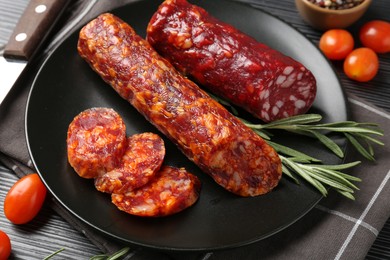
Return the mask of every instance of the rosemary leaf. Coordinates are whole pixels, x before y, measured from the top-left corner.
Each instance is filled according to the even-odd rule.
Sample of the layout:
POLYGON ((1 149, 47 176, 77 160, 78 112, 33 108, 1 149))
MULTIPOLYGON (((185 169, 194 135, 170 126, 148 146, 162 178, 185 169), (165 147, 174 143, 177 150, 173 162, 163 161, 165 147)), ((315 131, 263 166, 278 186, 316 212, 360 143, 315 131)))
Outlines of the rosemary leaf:
POLYGON ((299 184, 299 181, 288 168, 284 165, 282 165, 282 172, 287 176, 293 180, 296 184, 299 184))
POLYGON ((375 123, 366 122, 360 123, 362 122, 350 121, 341 121, 337 122, 334 122, 318 124, 317 126, 328 127, 358 127, 367 128, 376 129, 380 131, 379 126, 379 125, 375 123))
POLYGON ((344 178, 344 179, 357 182, 361 182, 361 179, 355 176, 347 174, 344 173, 339 171, 338 174, 339 176, 344 178))
POLYGON ((383 136, 383 132, 379 130, 369 128, 359 127, 330 127, 318 125, 319 126, 313 125, 304 125, 300 126, 301 127, 304 129, 319 130, 324 130, 336 132, 347 133, 359 133, 372 134, 376 135, 383 136))
POLYGON ((318 114, 302 114, 304 115, 299 115, 281 119, 262 125, 263 128, 267 128, 269 129, 274 128, 281 125, 291 125, 296 124, 294 125, 302 124, 306 124, 318 122, 322 119, 322 116, 318 114))
POLYGON ((320 162, 320 160, 305 154, 294 149, 288 147, 271 141, 267 141, 267 143, 273 147, 278 153, 282 153, 282 154, 290 156, 295 158, 302 162, 311 162, 309 161, 316 162, 320 162))
POLYGON ((58 250, 49 255, 42 260, 47 260, 52 258, 54 256, 65 250, 65 248, 62 248, 58 250))
POLYGON ((340 147, 332 140, 323 134, 320 133, 315 131, 310 130, 310 133, 314 136, 323 144, 335 154, 341 158, 345 157, 344 156, 344 154, 340 147))
POLYGON ((336 122, 320 124, 317 126, 330 127, 352 127, 357 126, 360 124, 354 121, 343 121, 341 122, 336 122))
POLYGON ((381 129, 380 130, 380 125, 376 123, 368 122, 358 122, 357 124, 362 127, 368 127, 375 128, 379 131, 383 133, 385 132, 381 129))
POLYGON ((266 133, 268 132, 256 130, 252 130, 264 139, 267 140, 271 140, 271 138, 269 134, 266 133))
POLYGON ((115 253, 108 257, 107 260, 113 260, 118 259, 122 256, 126 254, 127 254, 130 249, 129 247, 125 247, 115 253))
POLYGON ((374 158, 375 154, 374 148, 373 147, 370 143, 366 142, 368 147, 367 148, 368 151, 370 155, 374 158))
POLYGON ((361 163, 360 161, 354 161, 356 162, 344 163, 346 164, 330 165, 316 165, 317 168, 323 168, 333 170, 342 170, 346 169, 351 168, 361 163))
POLYGON ((372 142, 382 146, 385 144, 379 140, 376 139, 366 134, 356 133, 354 133, 355 136, 361 138, 361 139, 365 139, 372 142))
POLYGON ((354 146, 357 151, 367 159, 371 161, 375 161, 375 158, 359 143, 357 139, 350 134, 348 133, 344 133, 344 134, 352 145, 354 146))
POLYGON ((351 193, 339 190, 337 190, 337 192, 349 199, 354 200, 355 200, 355 198, 351 193))

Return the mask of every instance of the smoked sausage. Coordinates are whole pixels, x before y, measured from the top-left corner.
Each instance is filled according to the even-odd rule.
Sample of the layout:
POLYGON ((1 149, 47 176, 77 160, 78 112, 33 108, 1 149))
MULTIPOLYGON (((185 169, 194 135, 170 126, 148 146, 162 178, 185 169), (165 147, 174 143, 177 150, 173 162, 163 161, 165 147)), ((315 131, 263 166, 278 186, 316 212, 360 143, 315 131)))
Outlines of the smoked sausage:
POLYGON ((230 192, 243 196, 255 196, 269 192, 278 185, 282 172, 281 161, 276 151, 259 136, 235 117, 194 83, 177 72, 173 66, 153 49, 148 42, 137 35, 131 26, 112 14, 105 13, 90 22, 80 30, 78 45, 78 52, 103 79, 116 90, 119 95, 130 103, 149 121, 178 146, 181 151, 202 170, 210 175, 217 183, 230 192))
POLYGON ((171 62, 180 72, 191 77, 214 94, 221 96, 246 110, 256 117, 266 122, 306 113, 313 103, 316 95, 316 81, 312 73, 300 63, 285 55, 257 41, 253 38, 239 31, 232 26, 213 17, 202 8, 191 4, 184 0, 167 0, 160 5, 158 10, 151 19, 147 28, 147 39, 156 51, 171 62))

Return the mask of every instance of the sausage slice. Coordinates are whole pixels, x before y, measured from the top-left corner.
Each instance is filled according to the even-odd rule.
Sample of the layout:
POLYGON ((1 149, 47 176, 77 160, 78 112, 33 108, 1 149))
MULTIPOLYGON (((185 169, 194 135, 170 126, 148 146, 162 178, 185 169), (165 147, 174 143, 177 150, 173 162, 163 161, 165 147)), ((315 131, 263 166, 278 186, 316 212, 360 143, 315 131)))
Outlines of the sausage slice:
POLYGON ((168 166, 164 166, 153 181, 148 184, 143 186, 139 189, 122 194, 112 194, 112 202, 121 210, 133 215, 148 217, 159 217, 171 215, 179 212, 193 205, 198 199, 201 186, 199 179, 194 175, 188 172, 183 168, 176 168, 168 166))
POLYGON ((143 134, 138 134, 128 137, 128 145, 120 166, 100 176, 95 179, 95 187, 101 192, 122 194, 140 187, 144 185, 154 178, 155 174, 160 168, 164 159, 165 153, 165 148, 163 140, 157 135, 153 133, 141 133, 143 134))
POLYGON ((112 109, 108 108, 92 108, 84 111, 77 115, 69 125, 67 135, 67 147, 68 161, 80 177, 87 178, 93 178, 112 170, 119 166, 123 155, 127 147, 126 130, 125 124, 119 114, 112 109))

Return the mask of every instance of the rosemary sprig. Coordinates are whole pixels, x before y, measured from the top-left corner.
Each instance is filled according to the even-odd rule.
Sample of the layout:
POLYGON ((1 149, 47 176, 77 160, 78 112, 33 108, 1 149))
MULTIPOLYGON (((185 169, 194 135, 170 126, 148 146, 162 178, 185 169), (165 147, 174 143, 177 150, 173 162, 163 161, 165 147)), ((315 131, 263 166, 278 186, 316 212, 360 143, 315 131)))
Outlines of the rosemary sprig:
POLYGON ((321 161, 317 159, 293 149, 270 141, 266 141, 277 151, 282 162, 282 173, 292 179, 295 183, 299 184, 299 180, 295 176, 295 174, 301 177, 309 183, 320 192, 323 196, 327 196, 328 193, 327 186, 335 190, 347 198, 354 200, 354 195, 353 197, 354 190, 358 190, 358 187, 351 182, 361 182, 359 178, 340 172, 343 170, 351 168, 359 164, 359 161, 344 164, 330 165, 319 164, 321 161))
POLYGON ((341 158, 343 158, 344 154, 340 146, 330 138, 326 134, 336 133, 343 134, 359 153, 369 160, 374 162, 374 150, 372 146, 373 143, 380 145, 384 145, 384 143, 374 138, 373 136, 383 136, 383 130, 381 130, 377 124, 369 123, 360 123, 352 121, 347 121, 332 123, 317 123, 322 120, 322 116, 317 114, 305 114, 287 118, 264 124, 253 124, 243 121, 246 125, 254 130, 258 133, 267 130, 272 130, 274 129, 283 130, 297 134, 313 137, 320 141, 322 144, 335 154, 341 158))
POLYGON ((358 178, 341 172, 341 170, 345 168, 349 168, 355 166, 360 163, 359 161, 347 164, 333 165, 328 165, 306 164, 294 161, 294 158, 288 158, 280 155, 283 165, 297 173, 308 182, 314 186, 323 196, 327 196, 328 192, 324 184, 332 188, 344 196, 350 199, 354 200, 354 195, 353 197, 354 190, 358 190, 358 187, 354 185, 351 181, 362 181, 358 178))
POLYGON ((50 259, 61 252, 65 250, 65 248, 60 248, 60 249, 52 253, 44 258, 43 260, 49 260, 50 259))
MULTIPOLYGON (((338 133, 343 134, 359 153, 369 160, 374 161, 374 151, 372 144, 384 145, 384 143, 374 138, 372 135, 383 136, 383 132, 376 124, 368 123, 360 123, 349 121, 322 124, 317 122, 322 121, 322 116, 317 114, 306 114, 283 119, 266 124, 251 124, 244 120, 243 121, 246 125, 258 133, 268 130, 276 129, 288 131, 297 134, 313 137, 320 141, 322 144, 339 157, 343 158, 344 154, 340 146, 325 134, 338 133)), ((360 179, 340 171, 359 165, 360 161, 336 165, 327 165, 319 164, 320 160, 317 159, 288 147, 272 142, 270 138, 265 140, 278 152, 281 159, 283 167, 282 168, 284 175, 288 176, 298 183, 298 179, 293 175, 296 174, 304 179, 319 191, 323 196, 327 196, 328 192, 326 187, 330 187, 342 195, 350 199, 354 200, 353 191, 359 189, 351 182, 357 182, 361 181, 360 179)), ((265 136, 269 137, 268 132, 265 136)))

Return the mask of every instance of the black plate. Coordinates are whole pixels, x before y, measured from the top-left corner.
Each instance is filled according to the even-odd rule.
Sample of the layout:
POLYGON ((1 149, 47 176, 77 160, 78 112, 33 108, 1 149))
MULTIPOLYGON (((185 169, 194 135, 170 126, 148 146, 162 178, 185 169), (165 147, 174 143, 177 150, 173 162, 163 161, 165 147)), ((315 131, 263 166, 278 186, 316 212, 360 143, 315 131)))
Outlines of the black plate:
MULTIPOLYGON (((135 217, 119 211, 110 201, 110 196, 99 192, 95 189, 92 181, 80 178, 67 163, 66 142, 66 133, 69 124, 74 117, 83 110, 92 107, 112 107, 124 118, 129 134, 150 131, 158 133, 132 106, 122 99, 92 71, 88 65, 77 55, 76 46, 78 33, 74 33, 61 44, 45 62, 37 76, 30 94, 26 116, 26 127, 29 150, 35 166, 51 193, 73 214, 93 227, 112 237, 127 243, 165 250, 210 250, 241 246, 267 237, 287 227, 308 212, 322 198, 319 193, 305 184, 296 185, 285 177, 274 191, 266 195, 253 198, 244 198, 238 197, 224 190, 180 153, 172 143, 166 140, 167 152, 165 164, 184 167, 199 176, 203 184, 200 199, 194 206, 176 215, 155 219, 135 217)), ((202 0, 193 2, 204 7, 213 15, 230 23, 261 41, 299 60, 313 71, 318 81, 318 95, 312 110, 323 115, 326 121, 338 121, 347 119, 347 109, 344 95, 338 79, 328 62, 313 44, 291 27, 273 16, 248 6, 222 0, 202 0)), ((133 26, 140 35, 145 36, 146 25, 161 1, 146 0, 134 3, 111 11, 133 26)), ((330 163, 339 163, 340 161, 314 142, 282 134, 283 141, 330 163)))

